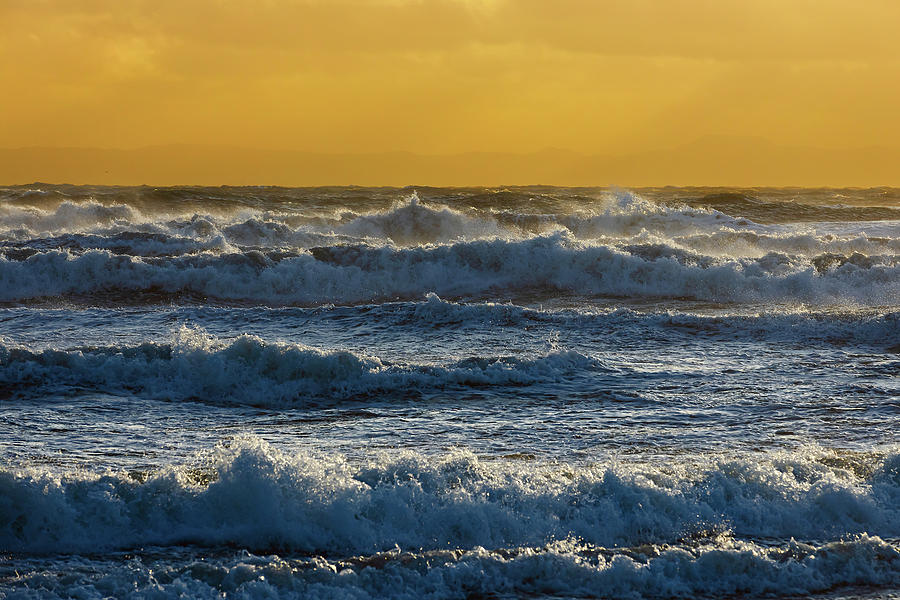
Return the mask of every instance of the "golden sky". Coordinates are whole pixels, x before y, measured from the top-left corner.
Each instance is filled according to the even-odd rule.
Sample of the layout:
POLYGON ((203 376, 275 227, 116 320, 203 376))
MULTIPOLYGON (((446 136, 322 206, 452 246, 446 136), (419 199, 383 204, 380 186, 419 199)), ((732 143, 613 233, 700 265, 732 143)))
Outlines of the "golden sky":
POLYGON ((898 145, 900 137, 900 2, 893 0, 321 0, 0 0, 0 147, 26 146, 128 148, 167 144, 195 144, 335 153, 364 153, 402 150, 425 154, 477 152, 532 152, 553 147, 593 155, 618 155, 670 148, 711 135, 751 136, 782 145, 840 149, 898 145))

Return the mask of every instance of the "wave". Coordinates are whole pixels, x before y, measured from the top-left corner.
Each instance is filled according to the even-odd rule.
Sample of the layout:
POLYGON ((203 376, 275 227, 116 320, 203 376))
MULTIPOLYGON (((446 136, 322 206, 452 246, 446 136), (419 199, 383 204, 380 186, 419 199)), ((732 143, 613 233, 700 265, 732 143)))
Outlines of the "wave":
POLYGON ((350 222, 338 228, 337 232, 364 238, 386 239, 397 245, 415 245, 425 243, 438 243, 466 239, 488 238, 509 235, 510 232, 502 230, 495 222, 466 215, 447 207, 433 208, 421 204, 417 194, 413 193, 407 202, 395 204, 390 210, 357 217, 350 222))
POLYGON ((0 251, 7 257, 16 260, 21 260, 47 249, 64 249, 77 255, 92 250, 107 250, 112 254, 132 256, 169 257, 207 252, 236 252, 240 250, 228 242, 220 235, 207 236, 203 239, 158 233, 150 233, 129 231, 120 233, 96 234, 69 234, 21 242, 7 242, 0 251))
POLYGON ((444 300, 430 291, 423 302, 384 305, 375 315, 372 308, 365 308, 364 319, 375 319, 379 322, 404 325, 482 328, 486 326, 527 326, 531 323, 547 323, 564 329, 598 334, 614 330, 622 340, 634 336, 643 339, 651 329, 686 336, 751 341, 773 341, 806 344, 820 342, 841 346, 855 345, 899 351, 896 340, 900 339, 900 311, 875 314, 796 312, 774 313, 771 308, 766 314, 719 314, 712 316, 682 312, 643 312, 621 308, 610 310, 538 309, 499 303, 460 303, 444 300))
POLYGON ((252 302, 272 305, 338 303, 346 304, 420 297, 430 291, 446 297, 471 297, 532 291, 640 298, 680 298, 719 302, 752 302, 767 301, 888 306, 900 296, 900 265, 898 256, 828 255, 813 258, 775 253, 752 259, 718 259, 663 244, 629 246, 625 248, 586 245, 562 233, 523 240, 497 240, 455 243, 447 246, 400 248, 357 245, 319 247, 293 254, 254 251, 161 258, 125 256, 94 250, 78 254, 57 250, 39 252, 19 261, 0 255, 0 302, 19 302, 39 298, 95 295, 99 300, 106 296, 133 297, 133 293, 195 295, 219 300, 252 302))
POLYGON ((345 351, 324 351, 296 344, 269 343, 252 336, 241 336, 227 344, 196 330, 181 328, 172 344, 145 343, 137 346, 34 351, 0 344, 0 397, 18 398, 56 388, 96 389, 117 393, 137 393, 145 397, 273 407, 301 405, 312 402, 343 399, 392 392, 405 398, 422 390, 461 386, 519 385, 559 380, 582 371, 602 368, 600 362, 573 351, 559 351, 532 358, 503 356, 467 358, 445 366, 417 364, 395 364, 345 351))
POLYGON ((137 224, 145 220, 136 209, 124 204, 105 205, 92 200, 83 202, 74 202, 67 200, 60 203, 54 210, 45 210, 35 207, 24 207, 7 204, 0 204, 0 223, 5 236, 12 237, 33 236, 47 233, 52 234, 79 232, 85 229, 114 224, 137 224))
POLYGON ((540 215, 528 218, 541 222, 522 225, 522 229, 504 228, 493 222, 443 210, 427 209, 423 216, 408 220, 398 219, 394 213, 355 217, 343 226, 313 218, 292 226, 288 217, 251 218, 233 223, 221 222, 211 217, 195 215, 189 219, 115 227, 97 227, 94 232, 52 234, 46 231, 41 238, 30 231, 9 232, 0 249, 6 256, 28 256, 41 250, 62 249, 80 253, 95 249, 107 249, 116 254, 139 256, 175 256, 205 252, 230 253, 254 249, 263 251, 280 250, 296 251, 330 245, 352 245, 356 244, 410 246, 484 239, 524 240, 536 233, 568 232, 574 239, 618 248, 636 245, 666 245, 718 258, 758 258, 772 252, 811 257, 824 254, 861 255, 900 255, 900 238, 873 228, 870 233, 885 233, 883 237, 864 232, 834 233, 827 231, 766 231, 738 230, 724 227, 716 231, 667 236, 642 229, 629 237, 593 233, 579 226, 568 228, 553 215, 540 215), (444 221, 442 211, 451 215, 444 221))
POLYGON ((798 539, 818 543, 866 533, 886 538, 900 537, 900 454, 863 454, 820 450, 726 459, 705 458, 699 464, 565 466, 524 461, 483 461, 464 451, 430 458, 416 453, 374 456, 360 466, 352 466, 341 456, 282 453, 255 439, 239 439, 191 466, 169 467, 153 472, 110 473, 99 475, 34 470, 0 470, 0 547, 13 552, 76 552, 125 549, 151 545, 233 545, 254 550, 282 549, 338 556, 399 549, 407 551, 531 547, 571 538, 602 547, 632 547, 648 544, 675 544, 727 536, 753 541, 798 539))
POLYGON ((525 598, 540 597, 589 598, 672 598, 795 597, 823 593, 829 598, 889 598, 900 581, 900 554, 898 546, 877 537, 862 536, 844 541, 813 545, 793 542, 778 547, 743 542, 719 543, 696 548, 647 546, 616 551, 567 540, 540 547, 495 551, 483 549, 403 552, 398 550, 345 559, 299 558, 233 552, 226 556, 212 555, 159 558, 151 552, 106 559, 58 558, 48 567, 21 560, 6 582, 0 578, 0 591, 12 597, 69 598, 73 597, 160 598, 388 598, 525 598))
MULTIPOLYGON (((900 237, 884 237, 864 232, 838 234, 816 230, 806 231, 753 231, 724 228, 718 231, 699 233, 687 236, 675 236, 670 239, 670 243, 695 251, 715 256, 734 257, 758 257, 773 252, 813 257, 824 254, 900 255, 900 237)), ((637 241, 645 240, 660 241, 664 239, 657 236, 643 235, 637 237, 637 241)), ((881 233, 878 229, 871 233, 881 233)))
MULTIPOLYGON (((25 208, 12 205, 0 206, 0 238, 21 242, 40 242, 40 246, 49 247, 54 238, 80 237, 97 244, 93 248, 104 248, 109 242, 101 239, 105 236, 116 238, 131 235, 186 237, 202 243, 218 237, 235 246, 273 248, 305 248, 334 241, 388 243, 401 246, 509 236, 515 233, 503 229, 492 219, 469 215, 444 206, 431 207, 420 203, 415 193, 404 202, 397 202, 387 210, 360 214, 350 210, 303 213, 261 211, 251 208, 243 208, 237 212, 187 213, 184 206, 170 212, 145 214, 129 205, 119 204, 105 205, 92 200, 84 202, 63 201, 55 209, 25 208)), ((135 245, 135 254, 141 255, 140 245, 135 245)))
MULTIPOLYGON (((286 214, 274 214, 247 209, 232 213, 193 213, 184 211, 184 207, 165 213, 145 214, 129 205, 118 204, 104 205, 92 200, 78 203, 66 201, 51 210, 0 205, 0 239, 7 240, 6 245, 15 242, 48 247, 57 239, 63 242, 71 238, 83 240, 85 248, 103 248, 118 239, 131 237, 139 242, 142 237, 153 236, 160 243, 182 244, 184 239, 203 245, 220 238, 222 245, 231 244, 235 246, 301 247, 336 239, 352 239, 332 232, 334 220, 319 215, 301 216, 286 214), (305 224, 323 224, 321 232, 305 224)), ((141 243, 135 243, 131 252, 126 245, 124 253, 142 254, 141 243)))
MULTIPOLYGON (((895 220, 900 219, 900 208, 888 206, 854 206, 835 203, 835 194, 821 198, 822 194, 816 203, 797 202, 795 197, 788 200, 764 200, 748 193, 734 192, 717 192, 696 197, 680 199, 692 206, 716 210, 729 214, 765 223, 781 223, 827 221, 862 221, 895 220)), ((794 192, 795 196, 802 197, 801 193, 794 192)))
POLYGON ((333 244, 410 246, 484 240, 519 240, 561 231, 575 239, 611 246, 639 243, 672 245, 720 257, 760 257, 770 252, 812 256, 825 253, 897 254, 900 249, 896 221, 790 226, 766 226, 710 208, 651 201, 629 191, 614 191, 576 203, 570 198, 553 212, 533 212, 544 205, 537 201, 512 209, 465 204, 476 197, 443 197, 441 202, 421 202, 416 193, 385 208, 365 212, 366 203, 341 207, 319 203, 313 208, 285 203, 275 211, 257 202, 220 206, 212 196, 207 205, 166 205, 168 212, 137 208, 138 204, 105 204, 92 199, 78 202, 67 199, 52 209, 0 204, 0 238, 35 248, 51 248, 55 239, 64 245, 68 238, 79 237, 84 249, 114 248, 121 254, 148 255, 140 236, 155 236, 158 248, 149 255, 170 255, 199 252, 184 241, 188 237, 196 246, 220 252, 251 249, 279 249, 298 250, 333 244), (135 236, 135 244, 121 244, 122 237, 135 236))

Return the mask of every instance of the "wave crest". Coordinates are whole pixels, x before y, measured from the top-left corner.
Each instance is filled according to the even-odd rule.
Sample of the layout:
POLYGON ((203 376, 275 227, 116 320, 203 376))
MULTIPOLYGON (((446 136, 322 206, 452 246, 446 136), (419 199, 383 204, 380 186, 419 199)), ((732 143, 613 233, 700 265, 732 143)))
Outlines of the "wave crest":
POLYGON ((473 217, 445 206, 433 208, 420 202, 417 193, 413 193, 406 203, 396 203, 389 211, 358 216, 352 221, 337 228, 336 233, 363 238, 385 239, 402 246, 432 243, 443 243, 460 240, 507 236, 510 232, 499 227, 496 222, 473 217))
POLYGON ((486 462, 464 452, 429 458, 411 453, 377 456, 356 468, 339 456, 288 455, 251 438, 222 447, 208 462, 149 473, 95 475, 25 471, 0 473, 0 546, 13 551, 50 552, 126 548, 154 544, 238 545, 252 549, 284 548, 328 554, 370 553, 394 548, 428 550, 537 546, 571 537, 595 545, 623 547, 676 542, 726 533, 746 539, 789 538, 827 540, 864 532, 885 537, 900 536, 900 491, 894 470, 896 455, 852 456, 842 462, 842 455, 825 450, 663 467, 615 465, 564 466, 516 461, 486 462))
POLYGON ((202 254, 170 258, 118 256, 106 251, 91 251, 80 254, 55 250, 34 253, 23 260, 0 256, 0 301, 13 302, 45 297, 118 293, 124 296, 136 291, 197 295, 231 301, 239 300, 272 305, 338 303, 346 304, 420 297, 429 291, 448 297, 531 291, 648 298, 683 298, 720 302, 774 301, 888 306, 900 296, 900 265, 896 256, 830 257, 819 260, 772 252, 758 258, 735 259, 713 258, 665 245, 633 245, 626 248, 586 245, 562 233, 523 240, 487 240, 432 247, 400 248, 357 245, 316 247, 298 254, 264 253, 255 250, 242 253, 202 254))
POLYGON ((375 357, 360 356, 347 351, 325 351, 296 344, 268 343, 256 337, 243 335, 227 344, 194 329, 181 328, 172 344, 145 343, 138 346, 33 351, 0 345, 0 385, 13 397, 75 384, 116 393, 136 393, 154 398, 277 407, 385 393, 406 396, 425 390, 453 386, 527 384, 555 380, 588 369, 600 368, 599 362, 576 352, 562 351, 531 358, 501 356, 464 359, 446 366, 415 364, 389 364, 375 357))

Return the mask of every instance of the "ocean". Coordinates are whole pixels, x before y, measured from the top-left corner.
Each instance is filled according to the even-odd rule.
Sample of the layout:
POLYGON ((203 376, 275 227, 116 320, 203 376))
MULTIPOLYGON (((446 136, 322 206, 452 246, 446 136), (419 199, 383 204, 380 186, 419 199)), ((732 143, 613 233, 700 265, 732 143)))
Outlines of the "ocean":
POLYGON ((900 583, 900 189, 512 188, 443 188, 107 187, 34 184, 0 189, 0 597, 7 598, 799 598, 899 598, 900 583))

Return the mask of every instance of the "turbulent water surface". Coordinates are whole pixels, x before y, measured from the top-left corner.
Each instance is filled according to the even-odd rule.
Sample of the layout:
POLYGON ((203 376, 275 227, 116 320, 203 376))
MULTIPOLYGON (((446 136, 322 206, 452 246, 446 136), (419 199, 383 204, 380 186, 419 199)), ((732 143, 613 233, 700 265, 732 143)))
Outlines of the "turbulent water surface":
POLYGON ((900 575, 900 190, 616 189, 126 188, 36 185, 0 189, 0 597, 459 598, 898 597, 900 575))

